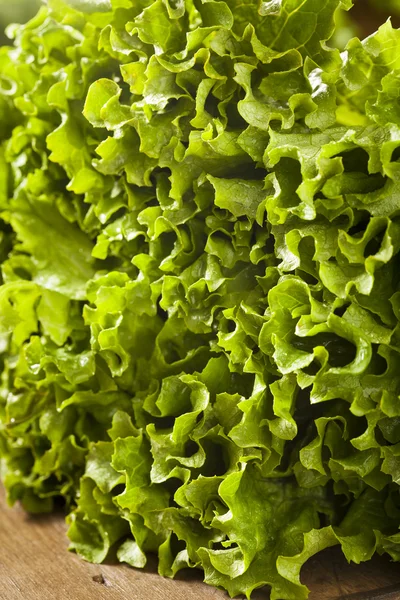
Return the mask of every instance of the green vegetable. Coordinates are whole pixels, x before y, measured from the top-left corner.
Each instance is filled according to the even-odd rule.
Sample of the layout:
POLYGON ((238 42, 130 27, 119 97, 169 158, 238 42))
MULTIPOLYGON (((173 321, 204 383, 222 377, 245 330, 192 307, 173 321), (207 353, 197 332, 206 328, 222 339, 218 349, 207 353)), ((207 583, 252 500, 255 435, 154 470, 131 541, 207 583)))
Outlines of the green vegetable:
POLYGON ((0 347, 1 351, 0 446, 2 476, 10 502, 20 501, 29 512, 51 511, 55 500, 63 498, 68 508, 70 547, 89 560, 101 563, 114 548, 120 561, 143 568, 148 552, 158 553, 160 574, 171 577, 186 566, 204 569, 206 583, 249 597, 257 587, 270 586, 272 600, 300 600, 309 594, 299 575, 306 560, 328 546, 340 545, 347 559, 359 564, 376 552, 400 559, 400 279, 399 272, 400 230, 400 33, 388 22, 364 42, 353 38, 342 54, 328 46, 338 11, 351 8, 351 0, 280 0, 242 3, 235 0, 50 0, 28 24, 11 28, 15 46, 0 48, 0 260, 0 347))

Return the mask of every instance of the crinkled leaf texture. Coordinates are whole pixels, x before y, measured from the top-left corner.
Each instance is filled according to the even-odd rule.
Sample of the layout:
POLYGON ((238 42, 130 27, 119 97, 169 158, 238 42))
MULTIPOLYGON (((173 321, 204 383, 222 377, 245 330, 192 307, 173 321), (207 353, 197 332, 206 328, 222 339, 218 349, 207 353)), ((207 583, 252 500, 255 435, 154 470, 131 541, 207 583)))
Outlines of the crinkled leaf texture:
POLYGON ((68 505, 71 547, 88 560, 101 563, 115 548, 120 561, 144 568, 148 552, 158 554, 160 574, 171 577, 185 567, 204 569, 206 583, 249 597, 256 588, 268 585, 273 600, 300 600, 309 594, 299 577, 303 563, 324 548, 339 544, 349 562, 367 561, 376 551, 400 559, 400 282, 398 265, 400 245, 400 33, 387 23, 365 41, 353 39, 342 54, 328 47, 337 11, 350 8, 350 0, 211 1, 123 0, 50 0, 27 26, 13 28, 14 48, 0 48, 0 275, 0 448, 2 477, 11 503, 18 501, 30 512, 51 511, 55 497, 63 497, 68 505))

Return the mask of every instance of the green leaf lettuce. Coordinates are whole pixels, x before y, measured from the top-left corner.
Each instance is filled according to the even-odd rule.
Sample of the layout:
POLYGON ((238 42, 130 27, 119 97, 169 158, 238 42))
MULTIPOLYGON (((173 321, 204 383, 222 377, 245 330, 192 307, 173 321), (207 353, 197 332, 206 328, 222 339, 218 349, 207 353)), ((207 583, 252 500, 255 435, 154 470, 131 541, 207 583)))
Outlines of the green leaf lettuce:
POLYGON ((388 22, 366 40, 351 39, 342 53, 329 45, 339 12, 352 8, 349 0, 210 1, 126 0, 50 0, 29 23, 8 29, 14 45, 0 49, 0 469, 10 503, 20 501, 29 512, 47 512, 62 498, 67 507, 71 548, 88 560, 101 563, 112 553, 135 568, 145 567, 148 553, 158 554, 160 575, 172 577, 185 567, 203 569, 206 583, 226 589, 233 598, 267 585, 273 600, 299 600, 309 595, 301 580, 302 564, 323 549, 338 544, 349 562, 361 563, 377 552, 399 560, 400 410, 400 279, 397 271, 400 246, 400 115, 398 103, 400 33, 388 22))

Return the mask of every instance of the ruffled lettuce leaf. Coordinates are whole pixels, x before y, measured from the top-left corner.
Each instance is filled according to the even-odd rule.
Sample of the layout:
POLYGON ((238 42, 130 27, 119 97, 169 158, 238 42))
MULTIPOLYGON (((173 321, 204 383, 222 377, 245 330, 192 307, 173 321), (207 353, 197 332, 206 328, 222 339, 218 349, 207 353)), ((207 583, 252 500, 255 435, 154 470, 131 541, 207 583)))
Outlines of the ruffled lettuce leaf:
POLYGON ((303 564, 322 549, 339 544, 348 560, 359 564, 378 552, 399 560, 400 409, 399 348, 400 291, 397 264, 400 249, 399 188, 400 113, 398 109, 399 33, 388 22, 366 40, 352 39, 342 54, 328 46, 339 10, 349 10, 351 1, 179 2, 140 0, 50 0, 26 26, 11 28, 15 46, 0 50, 0 365, 0 469, 10 503, 18 501, 30 512, 49 511, 61 497, 67 505, 71 548, 88 560, 101 563, 112 553, 135 568, 145 567, 148 553, 158 554, 160 575, 172 577, 182 568, 203 568, 206 582, 237 596, 267 585, 274 600, 298 600, 309 595, 300 578, 303 564))

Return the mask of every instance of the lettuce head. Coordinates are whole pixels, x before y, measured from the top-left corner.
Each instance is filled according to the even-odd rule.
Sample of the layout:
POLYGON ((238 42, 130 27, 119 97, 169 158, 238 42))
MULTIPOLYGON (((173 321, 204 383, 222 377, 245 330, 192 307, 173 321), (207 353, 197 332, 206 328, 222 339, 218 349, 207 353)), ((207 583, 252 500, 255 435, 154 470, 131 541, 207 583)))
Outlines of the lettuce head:
POLYGON ((363 42, 353 37, 341 53, 330 44, 340 12, 352 8, 349 0, 50 0, 27 25, 7 28, 14 45, 0 48, 0 469, 10 504, 19 500, 28 512, 47 512, 62 500, 68 511, 70 547, 91 562, 103 562, 113 549, 121 562, 144 568, 149 553, 157 554, 160 574, 171 578, 182 568, 202 568, 206 583, 226 589, 232 597, 269 585, 272 600, 303 600, 309 595, 299 576, 303 563, 326 547, 339 545, 347 559, 359 564, 378 552, 400 560, 400 32, 387 22, 363 42))

